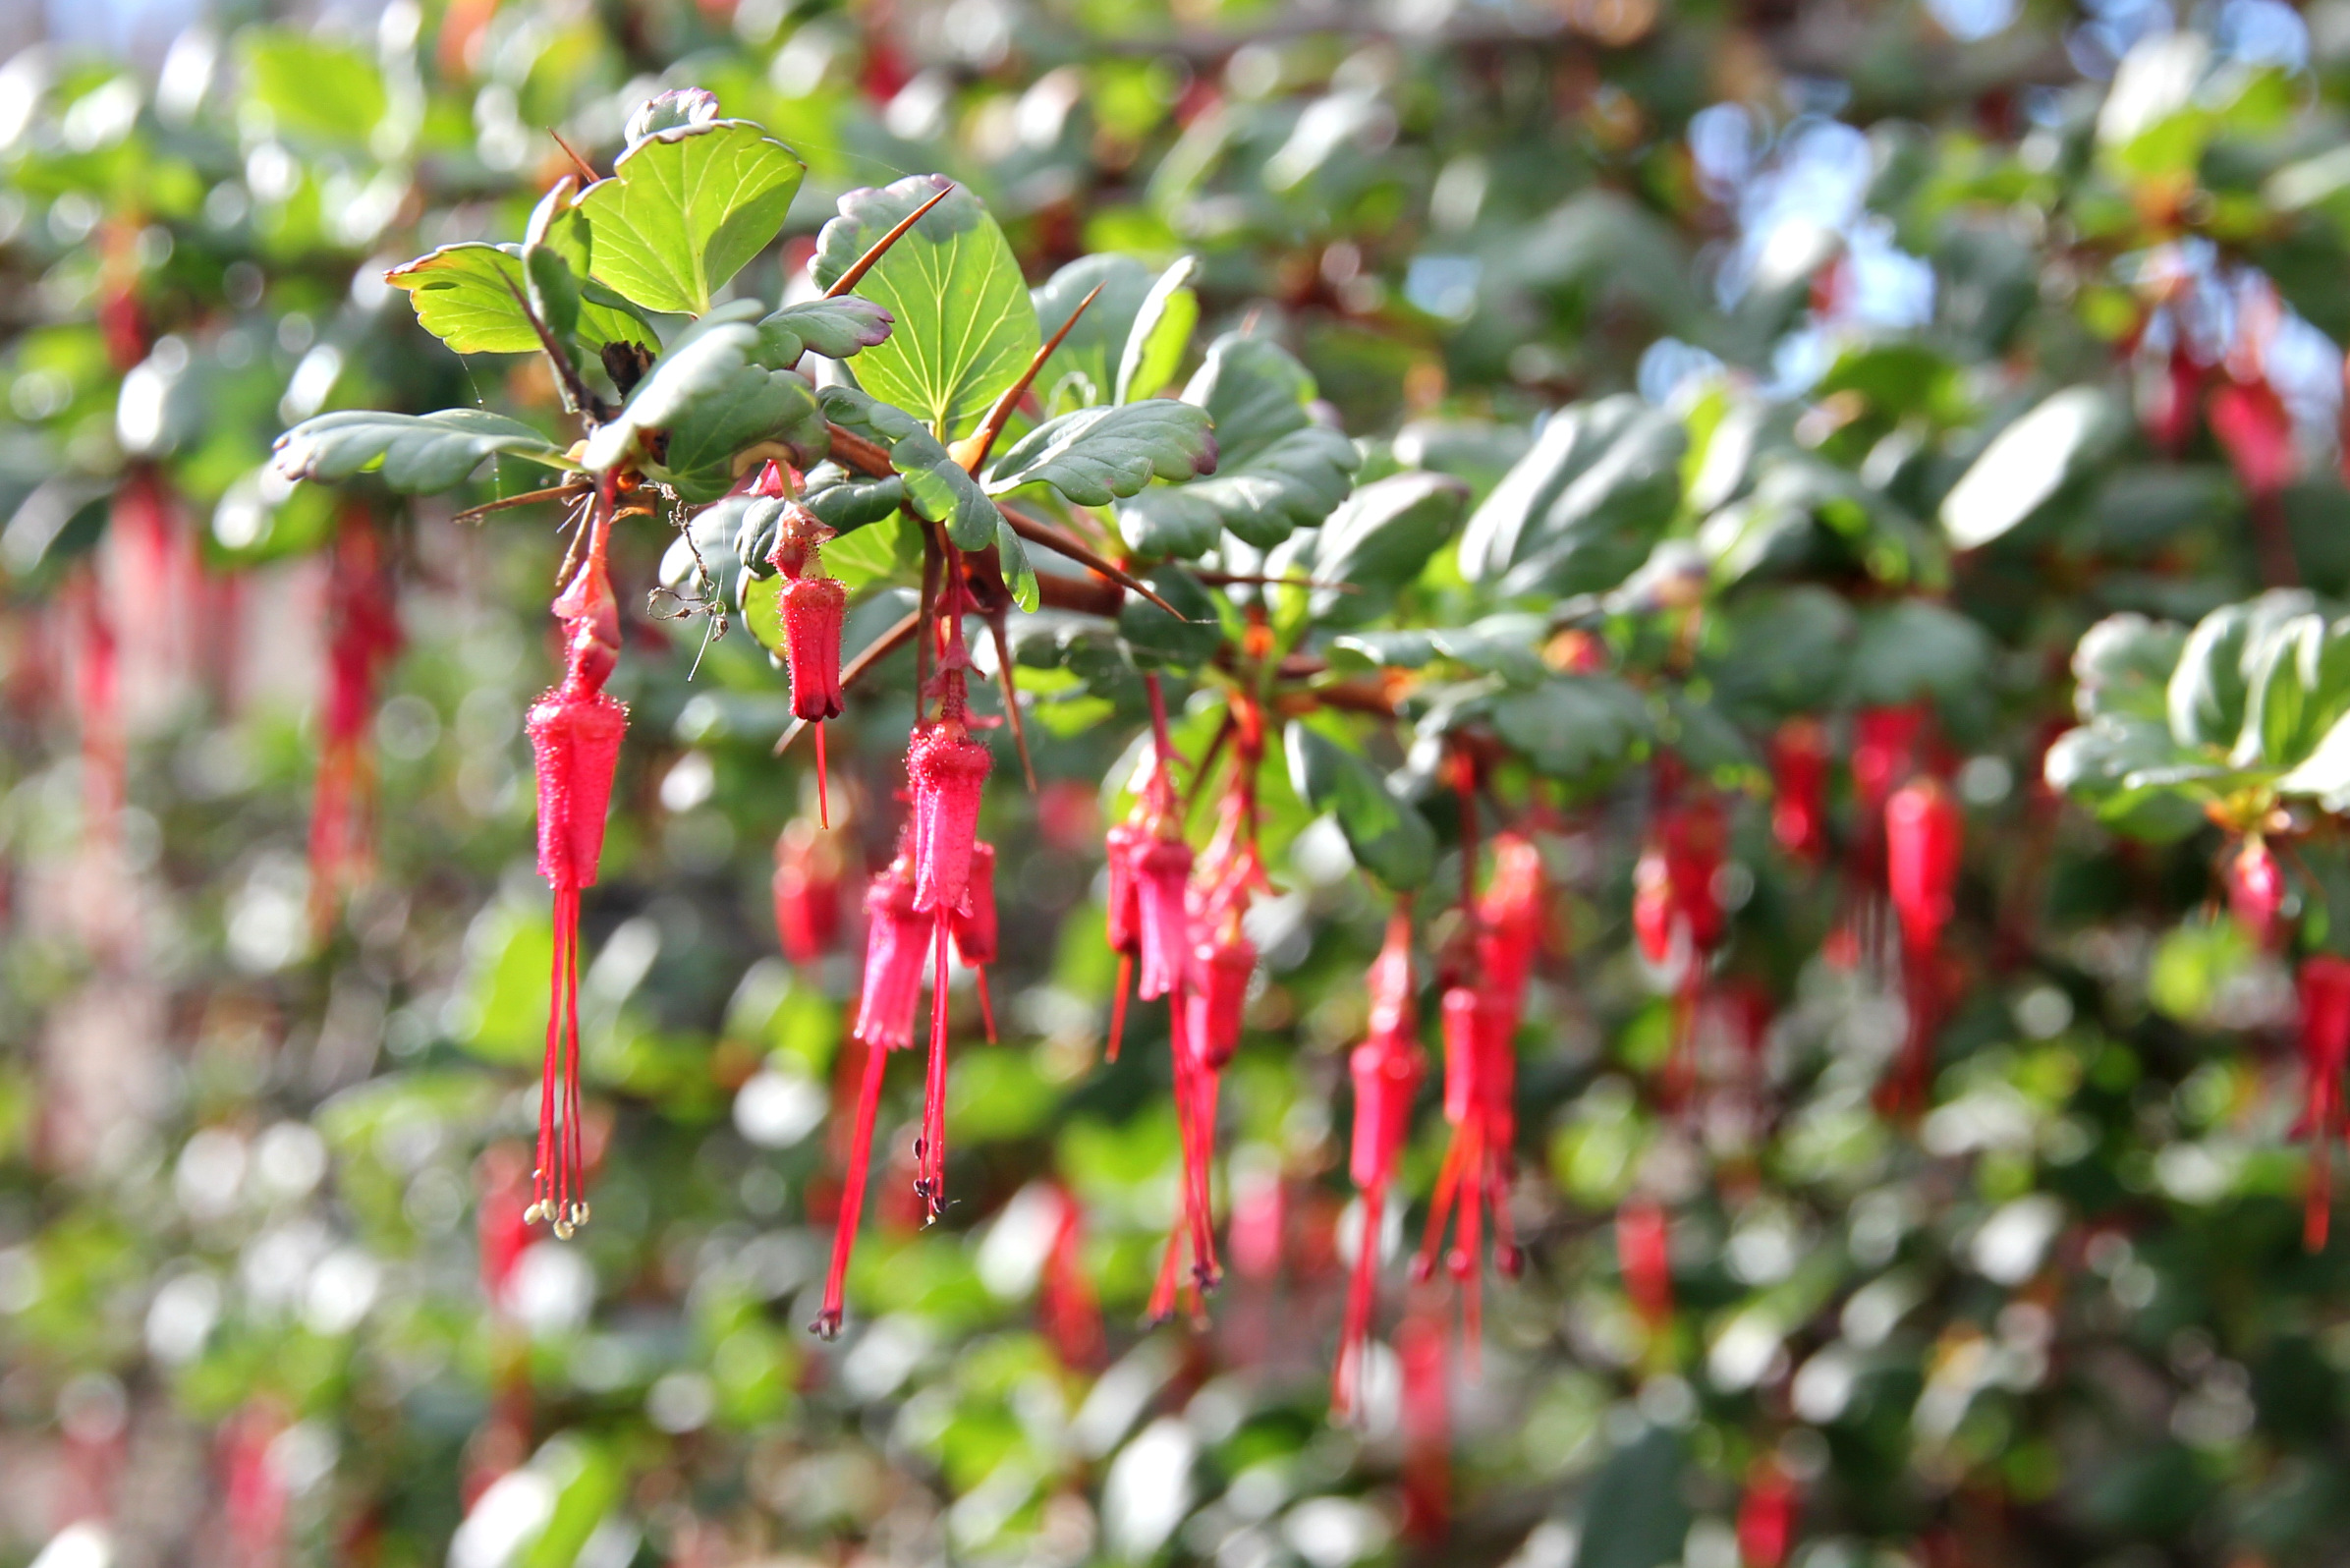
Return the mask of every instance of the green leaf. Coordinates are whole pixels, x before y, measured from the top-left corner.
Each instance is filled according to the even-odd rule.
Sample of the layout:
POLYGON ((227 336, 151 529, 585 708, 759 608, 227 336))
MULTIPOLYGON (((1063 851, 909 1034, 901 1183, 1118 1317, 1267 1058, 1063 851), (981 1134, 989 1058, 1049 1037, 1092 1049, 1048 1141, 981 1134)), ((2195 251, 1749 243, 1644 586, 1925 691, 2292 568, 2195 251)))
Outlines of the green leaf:
POLYGON ((1544 775, 1570 780, 1622 761, 1651 732, 1651 717, 1639 693, 1610 675, 1558 676, 1530 691, 1504 696, 1493 704, 1490 717, 1499 735, 1544 775))
POLYGON ((1785 714, 1817 711, 1822 693, 1834 691, 1843 680, 1859 620, 1842 595, 1810 584, 1773 590, 1764 588, 1742 592, 1716 616, 1704 666, 1721 700, 1732 705, 1755 705, 1785 714))
POLYGON ((2350 715, 2335 720, 2306 756, 2277 782, 2277 791, 2288 796, 2315 798, 2329 813, 2350 810, 2350 715))
MULTIPOLYGON (((1041 343, 1036 316, 1016 258, 995 220, 968 189, 956 188, 886 252, 858 285, 856 291, 885 308, 896 321, 892 337, 860 357, 856 374, 864 389, 914 414, 942 439, 954 439, 974 428, 989 405, 1024 373, 1041 343)), ((942 176, 911 176, 882 189, 853 191, 841 199, 839 215, 823 227, 810 270, 819 286, 830 287, 873 243, 948 185, 942 176)))
POLYGON ((2241 736, 2253 675, 2267 635, 2288 620, 2314 608, 2314 597, 2301 590, 2273 590, 2255 599, 2221 606, 2205 617, 2188 636, 2165 692, 2165 708, 2174 742, 2184 749, 2231 750, 2241 736))
POLYGON ((1459 555, 1462 574, 1473 582, 1496 581, 1529 552, 1541 519, 1566 485, 1591 467, 1642 411, 1639 399, 1626 395, 1558 411, 1545 421, 1533 447, 1517 461, 1472 516, 1464 532, 1459 555))
POLYGON ((1678 1559, 1691 1526, 1688 1506, 1683 1499, 1682 1478, 1685 1465, 1682 1438, 1670 1429, 1656 1426, 1618 1447, 1592 1482, 1575 1559, 1579 1568, 1655 1568, 1678 1559))
POLYGON ((1679 508, 1687 433, 1679 419, 1662 410, 1643 410, 1630 418, 1585 468, 1565 482, 1517 539, 1517 560, 1500 582, 1503 592, 1510 595, 1592 592, 1613 588, 1645 561, 1679 508))
MULTIPOLYGON (((539 352, 541 345, 522 306, 531 291, 521 248, 467 243, 445 247, 385 273, 386 282, 409 293, 420 324, 459 354, 488 353, 513 354, 539 352)), ((576 326, 566 329, 549 321, 560 340, 580 339, 592 351, 613 340, 657 345, 659 336, 631 309, 601 290, 588 288, 578 294, 576 326)))
POLYGON ((763 335, 746 320, 711 318, 675 343, 636 388, 616 418, 590 435, 585 455, 586 467, 598 474, 631 465, 674 487, 689 504, 714 500, 731 488, 743 456, 759 443, 773 442, 789 449, 796 466, 810 466, 826 452, 829 437, 811 386, 796 373, 762 364, 763 335))
POLYGON ((1194 576, 1176 566, 1163 566, 1138 575, 1182 615, 1179 619, 1139 596, 1129 596, 1118 615, 1118 627, 1140 664, 1149 667, 1161 664, 1196 665, 1213 656, 1224 637, 1216 601, 1194 576))
POLYGON ((750 121, 719 121, 661 130, 622 153, 611 178, 595 182, 578 199, 592 232, 592 275, 646 310, 699 314, 709 308, 713 295, 778 234, 806 171, 794 154, 750 121))
POLYGON ((1077 505, 1099 506, 1138 493, 1155 477, 1180 481, 1215 471, 1218 447, 1205 411, 1185 403, 1155 399, 1140 403, 1079 410, 1048 420, 1020 441, 994 465, 984 485, 990 495, 1000 495, 1029 483, 1046 483, 1077 505))
POLYGON ((274 130, 325 140, 364 144, 387 111, 390 100, 382 73, 367 53, 353 47, 284 29, 269 28, 251 31, 243 52, 248 101, 266 112, 274 130))
POLYGON ((2350 622, 2328 623, 2322 615, 2311 611, 2272 625, 2248 655, 2248 688, 2244 723, 2229 760, 2237 767, 2290 767, 2309 754, 2350 707, 2350 622))
POLYGON ((1015 601, 1025 611, 1034 612, 1040 607, 1040 587, 1023 542, 1007 521, 999 519, 995 543, 999 570, 1015 601))
POLYGON ((853 474, 828 463, 810 473, 801 500, 835 535, 845 534, 890 517, 909 498, 904 476, 892 475, 879 480, 853 474))
POLYGON ((1317 393, 1313 376, 1292 355, 1267 339, 1229 332, 1215 340, 1181 395, 1184 402, 1206 409, 1214 422, 1228 471, 1245 468, 1289 434, 1306 429, 1312 423, 1308 409, 1317 393))
POLYGON ((342 411, 316 416, 279 436, 272 448, 274 465, 286 477, 333 482, 363 472, 379 470, 387 486, 407 493, 432 493, 456 487, 494 454, 514 454, 558 470, 578 468, 550 439, 525 423, 480 410, 451 409, 420 416, 365 411, 342 411))
POLYGON ((769 363, 781 367, 794 364, 807 350, 840 362, 888 340, 893 325, 889 311, 874 302, 851 294, 834 299, 819 299, 787 306, 766 316, 758 325, 769 340, 769 363))
POLYGON ((2075 709, 2085 721, 2111 714, 2161 722, 2166 714, 2165 690, 2177 666, 2188 635, 2186 629, 2171 622, 2156 622, 2135 612, 2110 616, 2093 626, 2079 639, 2071 663, 2076 685, 2075 709))
POLYGON ((1897 705, 1930 696, 1948 701, 1980 692, 1988 678, 1991 646, 1980 624, 1940 604, 1911 596, 1865 612, 1846 669, 1845 699, 1854 706, 1897 705))
POLYGON ((1148 488, 1120 507, 1119 527, 1128 543, 1141 554, 1194 558, 1213 548, 1226 530, 1252 545, 1270 549, 1299 528, 1317 526, 1346 495, 1361 455, 1343 433, 1310 424, 1254 453, 1245 466, 1236 466, 1227 453, 1216 476, 1175 488, 1148 488))
POLYGON ((1122 404, 1154 397, 1172 381, 1199 320, 1200 308, 1197 294, 1186 285, 1197 270, 1197 260, 1187 254, 1159 274, 1136 313, 1118 362, 1113 399, 1122 404))
POLYGON ((1303 722, 1286 725, 1285 750, 1292 786, 1314 811, 1333 813, 1358 863, 1396 890, 1419 886, 1432 872, 1436 849, 1434 834, 1417 809, 1391 792, 1375 770, 1364 759, 1303 722))
POLYGON ((1080 303, 1096 289, 1100 291, 1083 316, 1077 318, 1036 376, 1035 386, 1048 413, 1113 401, 1113 393, 1120 358, 1154 279, 1148 266, 1133 256, 1115 252, 1088 254, 1063 266, 1030 294, 1042 338, 1048 339, 1067 324, 1080 303))
POLYGON ((2100 388, 2082 386, 2058 391, 2000 431, 1982 452, 1942 501, 1939 518, 1950 542, 1961 550, 1979 548, 2010 532, 2110 459, 2120 449, 2129 429, 2129 420, 2111 397, 2100 388))
POLYGON ((876 443, 889 453, 893 465, 905 480, 908 500, 923 519, 945 524, 951 541, 961 549, 978 551, 996 543, 1002 517, 986 491, 952 458, 942 444, 904 412, 849 387, 826 387, 820 394, 823 415, 838 425, 876 443))
POLYGON ((1349 585, 1364 590, 1349 594, 1334 588, 1316 589, 1310 605, 1316 618, 1361 621, 1380 612, 1390 591, 1416 579, 1435 552, 1453 535, 1467 508, 1468 485, 1447 476, 1407 472, 1378 479, 1356 490, 1327 517, 1315 543, 1313 576, 1319 582, 1349 585))
POLYGON ((625 1481, 618 1463, 603 1445, 592 1443, 575 1433, 567 1433, 550 1441, 532 1461, 532 1468, 546 1473, 555 1485, 553 1506, 545 1527, 517 1554, 516 1568, 571 1568, 594 1532, 621 1499, 625 1481))

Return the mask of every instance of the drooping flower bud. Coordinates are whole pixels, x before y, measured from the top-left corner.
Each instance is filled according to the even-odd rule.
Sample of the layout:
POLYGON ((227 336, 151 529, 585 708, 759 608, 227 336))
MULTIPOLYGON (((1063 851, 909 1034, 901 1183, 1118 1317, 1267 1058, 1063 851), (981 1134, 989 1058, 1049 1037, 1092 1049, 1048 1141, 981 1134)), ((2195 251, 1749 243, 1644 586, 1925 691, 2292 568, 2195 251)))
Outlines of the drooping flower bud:
POLYGON ((2305 1076, 2305 1108, 2296 1133, 2312 1142, 2305 1215, 2305 1247, 2311 1254, 2323 1250, 2329 1233, 2331 1145, 2350 1128, 2350 1111, 2345 1110, 2343 1073, 2350 1060, 2350 961, 2326 952, 2305 959, 2299 974, 2301 1016, 2299 1041, 2305 1076))
POLYGON ((2233 916, 2255 941, 2264 948, 2274 946, 2280 934, 2279 919, 2286 892, 2284 874, 2269 845, 2261 833, 2248 834, 2227 863, 2225 877, 2227 900, 2233 916))
POLYGON ((1037 1299, 1038 1325, 1065 1367, 1086 1370, 1099 1365, 1106 1344, 1097 1295, 1084 1264, 1084 1209, 1073 1194, 1057 1186, 1051 1190, 1057 1202, 1052 1237, 1041 1271, 1037 1299))
POLYGON ((986 1036, 991 1044, 997 1036, 986 968, 998 957, 999 931, 995 888, 996 854, 992 846, 981 841, 975 843, 964 908, 952 917, 950 927, 958 960, 975 971, 986 1036))
POLYGON ((1661 1331, 1670 1322, 1675 1309, 1670 1253, 1669 1219, 1663 1206, 1651 1199, 1637 1196, 1626 1200, 1619 1207, 1615 1227, 1619 1266, 1629 1302, 1651 1334, 1661 1331))
POLYGON ((1902 787, 1888 800, 1885 810, 1888 890, 1908 947, 1921 951, 1932 951, 1953 914, 1964 828, 1963 812, 1946 788, 1936 781, 1923 778, 1902 787))
POLYGON ((1902 933, 1902 971, 1909 1023, 1902 1061, 1879 1093, 1880 1103, 1890 1112, 1907 1115, 1921 1109, 1927 1097, 1942 1002, 1941 936, 1954 913, 1964 830, 1963 812, 1945 787, 1931 778, 1913 780, 1892 794, 1885 807, 1887 887, 1902 933))
POLYGON ((842 908, 841 870, 837 850, 806 819, 794 818, 777 838, 771 889, 780 949, 786 958, 798 966, 813 965, 833 950, 840 936, 842 908))
POLYGON ((1356 1099, 1349 1173, 1361 1197, 1362 1219, 1332 1383, 1332 1413, 1343 1420, 1360 1411, 1361 1369, 1374 1309, 1387 1196, 1426 1067, 1426 1058, 1415 1038, 1409 905, 1399 903, 1380 953, 1369 976, 1371 1000, 1369 1036, 1350 1055, 1349 1066, 1356 1099))
POLYGON ((924 963, 929 956, 930 919, 916 908, 916 885, 910 858, 902 852, 869 885, 865 902, 867 918, 867 953, 854 1036, 868 1044, 888 1050, 912 1045, 924 963))
POLYGON ((1736 1517, 1736 1533, 1743 1568, 1783 1568, 1794 1542, 1801 1506, 1801 1492, 1797 1483, 1775 1459, 1765 1455, 1751 1466, 1736 1517))
POLYGON ((1134 869, 1140 956, 1138 993, 1146 1001, 1170 994, 1182 983, 1191 947, 1187 899, 1195 857, 1190 845, 1178 836, 1153 835, 1135 858, 1134 869))
POLYGON ((1826 730, 1814 718, 1795 718, 1782 725, 1773 737, 1771 752, 1774 779, 1773 837, 1789 854, 1808 865, 1818 862, 1826 850, 1826 790, 1829 754, 1826 730))
POLYGON ((1229 1062, 1241 1038, 1247 995, 1257 961, 1256 949, 1234 919, 1216 939, 1202 939, 1195 947, 1191 997, 1194 1036, 1203 1060, 1210 1070, 1219 1070, 1229 1062))

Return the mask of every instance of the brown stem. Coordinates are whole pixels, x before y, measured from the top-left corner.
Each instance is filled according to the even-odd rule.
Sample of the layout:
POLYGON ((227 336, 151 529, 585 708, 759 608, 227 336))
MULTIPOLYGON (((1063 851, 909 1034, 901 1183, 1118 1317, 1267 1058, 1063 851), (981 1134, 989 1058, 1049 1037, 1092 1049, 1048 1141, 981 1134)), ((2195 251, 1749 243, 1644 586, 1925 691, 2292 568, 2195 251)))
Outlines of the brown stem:
POLYGON ((1028 788, 1032 796, 1037 792, 1038 787, 1025 733, 1025 724, 1019 701, 1003 611, 999 609, 985 618, 994 647, 1003 701, 1028 788))
POLYGON ((1064 532, 1016 508, 999 504, 999 510, 1015 533, 1022 538, 1053 550, 1103 576, 1178 619, 1186 619, 1169 602, 1125 568, 1099 554, 1064 532))
POLYGON ((462 523, 476 521, 490 513, 546 500, 562 500, 589 493, 594 487, 592 483, 581 484, 568 482, 560 485, 533 490, 476 505, 454 514, 453 521, 462 523))
POLYGON ((1125 591, 1116 583, 1097 577, 1077 579, 1039 572, 1037 578, 1040 603, 1043 607, 1103 617, 1116 617, 1125 601, 1125 591))

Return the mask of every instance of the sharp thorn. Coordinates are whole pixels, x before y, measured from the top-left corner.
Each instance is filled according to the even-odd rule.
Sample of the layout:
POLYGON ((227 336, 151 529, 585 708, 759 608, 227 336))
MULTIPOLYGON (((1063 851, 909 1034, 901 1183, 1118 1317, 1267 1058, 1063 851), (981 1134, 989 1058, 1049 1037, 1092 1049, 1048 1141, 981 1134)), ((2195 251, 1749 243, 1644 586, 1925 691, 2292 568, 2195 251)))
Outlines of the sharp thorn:
POLYGON ((951 183, 873 243, 846 272, 825 291, 824 299, 837 298, 850 292, 884 254, 931 209, 953 193, 955 187, 951 183))
POLYGON ((1042 367, 1106 285, 1098 284, 1079 304, 1069 317, 1037 351, 1020 377, 999 396, 990 408, 963 456, 966 471, 975 475, 985 460, 995 440, 1042 367))

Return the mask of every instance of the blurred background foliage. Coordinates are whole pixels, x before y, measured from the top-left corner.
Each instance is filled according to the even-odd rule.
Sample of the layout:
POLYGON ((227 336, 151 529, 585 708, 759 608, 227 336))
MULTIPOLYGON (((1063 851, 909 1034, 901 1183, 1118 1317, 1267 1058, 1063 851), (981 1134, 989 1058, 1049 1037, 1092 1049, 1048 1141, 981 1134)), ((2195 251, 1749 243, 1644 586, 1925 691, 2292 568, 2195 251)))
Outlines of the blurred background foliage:
MULTIPOLYGON (((2117 766, 2084 810, 2041 783, 2047 744, 2073 722, 2075 642, 2110 613, 2190 622, 2266 587, 2350 589, 2350 501, 2337 475, 2350 231, 2350 4, 2132 0, 411 0, 307 8, 218 3, 21 14, 0 83, 0 1561, 506 1565, 1447 1561, 1590 1568, 2337 1562, 2349 1551, 2350 1273, 2301 1249, 2292 957, 2215 908, 2224 824, 2117 766), (548 677, 552 519, 285 484, 263 467, 278 431, 326 408, 552 410, 536 362, 445 352, 382 273, 440 243, 512 239, 572 146, 606 164, 636 104, 686 84, 769 127, 810 168, 785 233, 739 287, 776 299, 844 191, 937 169, 985 197, 1035 285, 1086 252, 1197 258, 1203 343, 1244 323, 1295 353, 1365 468, 1455 476, 1482 505, 1568 405, 1648 420, 1667 493, 1546 524, 1565 544, 1510 595, 1577 603, 1619 660, 1675 672, 1630 711, 1543 680, 1522 634, 1330 644, 1334 664, 1439 667, 1558 792, 1555 929, 1522 1044, 1523 1280, 1493 1289, 1482 1375, 1454 1381, 1447 1430, 1404 1409, 1411 1370, 1383 1351, 1363 1427, 1324 1420, 1346 1248, 1346 1070, 1382 912, 1337 832, 1268 775, 1281 894, 1258 911, 1265 968, 1225 1097, 1235 1272, 1203 1330, 1138 1324, 1175 1197, 1176 1122, 1147 1034, 1107 1068, 1097 844, 1141 697, 1125 656, 1063 627, 1031 675, 1041 795, 999 789, 988 832, 1005 850, 1004 1044, 957 1060, 958 1212, 925 1231, 899 1193, 913 1094, 892 1089, 878 1218, 837 1345, 807 1336, 840 1188, 829 1111, 855 960, 776 957, 767 847, 804 809, 805 767, 770 756, 788 699, 753 639, 644 612, 618 679, 635 716, 588 942, 587 1069, 601 1144, 594 1225, 565 1246, 519 1231, 550 947, 521 713, 548 677), (1923 707, 1968 818, 1954 1005, 1924 1118, 1882 1120, 1869 1094, 1903 1027, 1885 976, 1833 951, 1855 884, 1773 840, 1769 737, 1784 720, 1923 707), (1627 916, 1655 727, 1732 802, 1725 970, 1771 1004, 1759 1043, 1701 1029, 1707 1090, 1689 1104, 1656 1092, 1674 1003, 1636 955, 1627 916), (360 508, 395 542, 401 642, 364 739, 377 809, 343 918, 319 921, 309 840, 339 510, 360 508), (1037 1322, 1061 1187, 1081 1198, 1107 1343, 1087 1357, 1037 1322), (1632 1196, 1668 1212, 1665 1311, 1636 1300, 1614 1214, 1632 1196), (1800 1498, 1790 1553, 1755 1522, 1767 1478, 1800 1498)), ((847 845, 884 852, 908 695, 868 691, 835 729, 847 845)), ((1470 588, 1523 563, 1473 528, 1398 592, 1431 626, 1497 607, 1470 588)), ((2325 911, 2350 867, 2324 817, 2300 816, 2285 906, 2306 950, 2341 945, 2325 911)), ((1402 1180, 1426 1195, 1443 1129, 1427 1114, 1402 1180)), ((625 538, 617 571, 643 599, 662 550, 625 538)), ((1836 838, 1872 832, 1838 773, 1836 838)))

